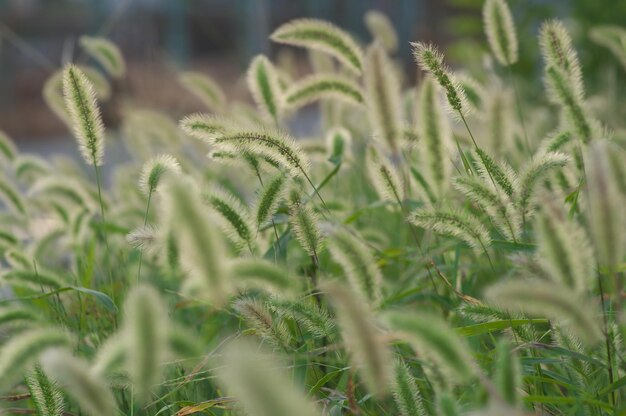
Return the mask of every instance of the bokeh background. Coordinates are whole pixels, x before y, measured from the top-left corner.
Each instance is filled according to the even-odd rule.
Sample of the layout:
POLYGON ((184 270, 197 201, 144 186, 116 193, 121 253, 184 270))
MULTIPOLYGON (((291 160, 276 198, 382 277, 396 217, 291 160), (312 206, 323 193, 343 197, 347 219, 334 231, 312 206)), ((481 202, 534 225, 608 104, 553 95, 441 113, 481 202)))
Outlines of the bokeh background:
MULTIPOLYGON (((247 99, 242 76, 251 57, 259 53, 266 53, 274 59, 291 59, 296 67, 305 66, 306 58, 299 50, 286 56, 267 37, 275 27, 295 17, 315 17, 329 20, 352 32, 357 39, 367 42, 370 38, 362 19, 368 9, 379 9, 391 18, 399 34, 400 46, 397 57, 411 77, 415 72, 408 42, 414 40, 430 40, 444 47, 451 64, 476 65, 485 50, 481 19, 482 0, 0 0, 0 128, 13 137, 22 149, 43 153, 63 151, 74 146, 67 128, 44 103, 41 91, 46 78, 67 61, 86 62, 87 58, 77 46, 77 38, 84 34, 106 36, 119 45, 128 64, 128 73, 124 80, 113 83, 112 99, 102 104, 107 129, 115 129, 119 123, 118 109, 131 98, 134 105, 165 111, 174 118, 202 108, 197 99, 184 91, 176 81, 176 72, 185 68, 204 71, 219 81, 228 94, 243 100, 247 99)), ((559 17, 567 23, 580 54, 590 88, 602 83, 616 63, 607 50, 591 44, 587 34, 590 28, 599 24, 624 24, 626 20, 626 0, 509 0, 519 32, 521 60, 513 69, 527 79, 540 76, 536 34, 539 24, 548 17, 559 17)), ((527 95, 542 86, 536 82, 523 88, 527 95)))

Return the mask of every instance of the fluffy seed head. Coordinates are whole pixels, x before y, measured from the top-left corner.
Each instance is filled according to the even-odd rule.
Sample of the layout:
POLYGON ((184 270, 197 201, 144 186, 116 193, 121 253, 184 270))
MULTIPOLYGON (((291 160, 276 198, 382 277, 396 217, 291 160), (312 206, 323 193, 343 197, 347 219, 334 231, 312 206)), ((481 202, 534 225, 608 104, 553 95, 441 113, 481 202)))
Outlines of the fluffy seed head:
POLYGON ((349 231, 341 229, 336 231, 328 240, 329 251, 334 260, 341 265, 351 286, 357 291, 361 293, 370 304, 376 306, 380 300, 382 280, 382 274, 376 263, 374 256, 370 249, 361 241, 362 237, 359 236, 355 230, 349 231))
POLYGON ((451 130, 447 119, 440 110, 440 102, 439 88, 431 76, 425 78, 422 84, 419 96, 418 117, 418 135, 421 140, 421 147, 427 167, 425 176, 430 184, 430 188, 435 190, 438 199, 442 198, 448 187, 452 167, 449 161, 448 151, 451 141, 451 130))
POLYGON ((283 95, 279 83, 279 79, 274 65, 263 55, 257 55, 251 62, 248 70, 247 77, 248 87, 260 111, 271 120, 275 121, 279 118, 283 105, 283 95))
POLYGON ((585 168, 587 183, 587 211, 597 259, 602 266, 612 269, 623 261, 625 242, 626 216, 624 210, 624 196, 620 191, 613 166, 610 157, 610 153, 619 151, 619 149, 612 149, 613 145, 605 140, 600 140, 590 143, 585 159, 585 168))
POLYGON ((82 71, 73 64, 69 64, 64 68, 63 79, 63 89, 66 107, 69 113, 75 136, 78 141, 80 151, 86 163, 92 165, 98 166, 102 164, 102 160, 104 153, 104 127, 102 121, 93 86, 82 71))
POLYGON ((254 346, 241 342, 229 344, 217 373, 219 380, 227 392, 238 400, 239 405, 248 414, 259 416, 320 416, 321 412, 295 385, 289 376, 289 372, 282 373, 276 368, 282 365, 276 357, 258 352, 258 346, 254 346))
POLYGON ((179 83, 188 91, 196 96, 210 111, 218 113, 222 111, 226 105, 226 100, 224 92, 216 81, 209 76, 199 72, 191 71, 179 73, 179 83))
POLYGON ((491 244, 491 239, 488 231, 484 225, 477 219, 468 213, 454 210, 427 210, 423 209, 415 211, 410 215, 409 220, 414 224, 421 227, 435 231, 437 233, 458 238, 462 240, 477 251, 484 250, 491 244))
POLYGON ((373 131, 374 138, 385 144, 394 153, 398 151, 400 139, 402 135, 402 113, 401 106, 400 85, 388 56, 380 44, 376 43, 366 50, 364 79, 367 98, 368 112, 373 131))
POLYGON ((163 176, 164 175, 170 173, 176 174, 180 172, 180 166, 177 160, 172 155, 162 154, 145 163, 140 174, 139 185, 140 188, 145 195, 150 195, 156 190, 163 176))
POLYGON ((106 70, 110 74, 116 78, 121 78, 125 72, 125 63, 122 55, 118 47, 112 42, 104 38, 99 37, 81 36, 79 42, 81 46, 89 55, 100 63, 106 70))
POLYGON ((447 373, 446 379, 452 384, 466 381, 475 373, 472 359, 467 353, 467 347, 459 336, 440 318, 433 315, 420 315, 397 312, 392 312, 387 317, 390 327, 399 333, 402 338, 407 340, 418 352, 434 361, 436 365, 447 373))
POLYGON ((423 70, 431 74, 437 81, 446 93, 447 100, 449 105, 454 112, 459 115, 465 115, 468 109, 464 92, 456 80, 455 80, 443 61, 443 55, 437 50, 435 46, 421 42, 412 42, 413 53, 417 63, 423 70))
POLYGON ((0 351, 0 391, 10 388, 15 381, 19 380, 25 368, 35 361, 41 353, 50 348, 69 345, 70 339, 66 333, 57 329, 51 328, 36 327, 20 333, 18 337, 13 337, 3 345, 0 351))
POLYGON ((360 48, 348 33, 328 22, 315 19, 296 19, 281 26, 273 32, 270 37, 273 41, 290 45, 303 47, 324 52, 336 58, 345 66, 356 74, 360 74, 363 68, 363 63, 362 52, 360 48))
POLYGON ((380 42, 388 53, 392 53, 396 51, 398 47, 398 36, 390 19, 384 14, 376 10, 369 10, 365 15, 364 20, 366 27, 374 39, 376 41, 380 42))
POLYGON ((596 306, 588 299, 578 294, 565 286, 546 281, 528 279, 524 280, 514 280, 504 281, 492 286, 486 291, 485 296, 489 303, 510 312, 521 313, 527 315, 545 317, 567 326, 582 340, 590 346, 595 344, 602 339, 602 334, 599 321, 596 317, 596 306))
POLYGON ((189 273, 188 288, 196 288, 200 290, 200 297, 205 296, 216 305, 221 305, 226 301, 230 288, 224 263, 225 249, 221 234, 209 220, 206 210, 197 194, 197 185, 188 178, 170 177, 163 193, 166 203, 165 228, 165 235, 171 234, 178 250, 178 255, 184 269, 189 273))
POLYGON ((149 399, 151 390, 160 380, 160 368, 166 357, 166 345, 168 329, 168 321, 167 310, 156 290, 149 286, 140 285, 132 288, 125 302, 124 340, 127 344, 129 369, 130 377, 133 383, 135 393, 138 401, 142 403, 149 399))
POLYGON ((109 416, 117 414, 116 403, 113 394, 102 378, 98 377, 90 371, 87 363, 80 359, 74 357, 68 352, 64 350, 55 349, 46 352, 42 358, 42 368, 63 387, 66 392, 77 402, 81 410, 90 416, 109 416))
POLYGON ((53 416, 63 416, 65 408, 65 403, 63 395, 56 381, 49 379, 40 366, 36 366, 31 372, 25 376, 25 381, 35 407, 40 415, 53 416))
POLYGON ((285 93, 285 104, 291 111, 296 110, 308 104, 321 100, 333 99, 348 104, 356 106, 363 106, 365 102, 364 94, 360 86, 350 79, 332 74, 324 73, 307 76, 289 87, 285 93))
POLYGON ((325 282, 322 286, 322 290, 329 296, 337 315, 343 341, 351 356, 351 360, 359 371, 369 391, 380 398, 388 392, 388 386, 392 376, 392 358, 389 350, 382 339, 380 331, 374 323, 371 311, 362 298, 345 286, 335 282, 325 282))
POLYGON ((392 389, 395 403, 400 411, 401 416, 426 416, 427 414, 422 402, 422 397, 415 380, 405 362, 399 359, 395 363, 394 370, 395 374, 392 389))
POLYGON ((483 18, 485 30, 489 45, 493 54, 504 67, 516 63, 518 58, 518 43, 513 20, 510 9, 504 0, 488 0, 484 3, 483 10, 483 18))

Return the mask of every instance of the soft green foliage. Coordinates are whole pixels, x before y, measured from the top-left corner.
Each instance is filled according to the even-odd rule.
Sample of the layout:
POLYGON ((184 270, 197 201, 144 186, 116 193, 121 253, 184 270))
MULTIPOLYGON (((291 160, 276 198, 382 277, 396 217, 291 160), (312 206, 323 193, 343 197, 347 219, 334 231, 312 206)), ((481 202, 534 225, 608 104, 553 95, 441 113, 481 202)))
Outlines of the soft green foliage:
MULTIPOLYGON (((403 44, 391 18, 373 10, 363 20, 371 36, 359 39, 329 23, 304 18, 285 23, 273 33, 275 53, 254 57, 247 70, 249 97, 231 101, 240 90, 204 73, 183 70, 170 81, 204 103, 207 113, 167 115, 133 99, 123 77, 123 61, 107 40, 83 38, 81 45, 92 44, 94 67, 73 65, 51 70, 43 88, 44 100, 75 134, 84 161, 21 153, 6 133, 0 140, 0 413, 51 415, 235 415, 266 416, 401 415, 547 415, 598 416, 623 414, 626 406, 624 271, 626 256, 626 147, 620 62, 624 29, 598 24, 589 34, 616 66, 596 73, 581 37, 587 35, 570 19, 543 23, 536 38, 527 36, 528 21, 519 1, 484 1, 485 44, 466 47, 466 59, 422 42, 403 44), (98 102, 110 98, 105 107, 109 130, 129 155, 121 162, 112 151, 103 172, 104 134, 98 102), (424 74, 404 75, 398 58, 412 51, 424 74), (544 57, 527 61, 539 47, 544 57), (525 71, 532 64, 544 73, 525 71)), ((480 13, 466 13, 476 24, 474 42, 481 42, 480 13)))

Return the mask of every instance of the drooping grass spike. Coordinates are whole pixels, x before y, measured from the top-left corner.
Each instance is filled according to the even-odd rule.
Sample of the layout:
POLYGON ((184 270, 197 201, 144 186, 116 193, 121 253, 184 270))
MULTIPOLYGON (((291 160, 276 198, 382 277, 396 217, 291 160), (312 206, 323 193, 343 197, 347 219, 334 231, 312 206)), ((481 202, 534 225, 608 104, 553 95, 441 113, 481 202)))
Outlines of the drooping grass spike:
POLYGON ((145 163, 140 174, 139 183, 139 187, 145 195, 149 195, 155 192, 163 176, 169 173, 175 174, 180 172, 180 165, 177 160, 173 156, 166 154, 162 154, 152 159, 145 163))
POLYGON ((211 111, 215 113, 221 113, 226 108, 226 99, 225 94, 219 85, 214 79, 207 75, 196 71, 187 71, 179 74, 178 81, 185 89, 195 96, 211 111))
POLYGON ((81 36, 79 42, 82 48, 93 58, 106 69, 109 74, 116 78, 121 78, 125 74, 126 68, 125 62, 119 48, 112 42, 107 39, 99 37, 81 36))
POLYGON ((321 20, 313 19, 296 19, 281 26, 272 33, 270 37, 275 42, 317 50, 328 54, 334 57, 345 66, 356 74, 360 74, 363 69, 363 53, 358 45, 349 34, 330 23, 321 20))
POLYGON ((308 104, 321 100, 334 100, 359 107, 365 105, 364 93, 361 87, 353 81, 347 78, 332 74, 325 73, 308 76, 291 85, 284 94, 285 96, 284 101, 287 108, 292 111, 296 110, 308 104))
POLYGON ((587 298, 578 294, 565 286, 542 280, 525 279, 527 280, 513 280, 503 281, 488 288, 485 294, 487 301, 491 304, 513 313, 521 313, 532 316, 546 317, 560 324, 565 325, 589 346, 593 346, 602 339, 602 333, 600 327, 600 323, 595 314, 596 306, 587 298))

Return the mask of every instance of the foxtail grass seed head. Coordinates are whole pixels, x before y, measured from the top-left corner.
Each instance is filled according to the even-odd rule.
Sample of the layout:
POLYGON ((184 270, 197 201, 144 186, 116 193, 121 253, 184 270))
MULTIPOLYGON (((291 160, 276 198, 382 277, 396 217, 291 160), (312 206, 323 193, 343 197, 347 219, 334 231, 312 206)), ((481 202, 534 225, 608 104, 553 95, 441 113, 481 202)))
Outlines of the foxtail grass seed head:
POLYGON ((349 130, 342 127, 336 127, 329 130, 326 134, 326 152, 329 160, 334 163, 349 161, 352 159, 353 148, 352 135, 349 130))
POLYGON ((161 365, 165 361, 167 352, 165 348, 167 339, 168 327, 168 321, 167 310, 155 288, 145 285, 133 287, 128 295, 125 302, 124 339, 127 344, 128 354, 129 373, 134 387, 133 391, 139 402, 144 403, 150 398, 151 389, 160 381, 160 373, 161 365))
POLYGON ((585 165, 587 194, 586 208, 597 259, 601 265, 612 271, 623 261, 625 244, 626 214, 624 210, 625 199, 619 188, 616 173, 611 162, 610 154, 619 150, 613 149, 614 145, 606 140, 599 140, 591 143, 585 156, 585 165))
POLYGON ((609 49, 622 65, 624 70, 626 70, 626 29, 622 27, 614 25, 600 25, 592 28, 589 32, 589 38, 595 43, 609 49))
POLYGON ((400 412, 400 416, 426 416, 427 414, 424 408, 422 397, 417 385, 415 379, 411 373, 409 368, 404 361, 397 359, 394 366, 394 370, 395 374, 392 386, 394 400, 400 412))
POLYGON ((322 247, 323 240, 318 221, 318 217, 309 204, 305 204, 299 199, 291 203, 289 221, 297 240, 301 246, 310 256, 317 257, 322 247))
POLYGON ((337 230, 327 241, 329 251, 332 257, 342 268, 352 288, 361 293, 366 300, 373 306, 377 306, 381 296, 382 274, 376 263, 376 259, 371 251, 362 241, 363 237, 359 235, 356 230, 349 230, 337 230))
POLYGON ((65 400, 57 382, 48 377, 38 364, 34 369, 25 376, 25 381, 38 414, 49 416, 64 416, 65 407, 65 400))
POLYGON ((360 107, 365 106, 365 100, 364 93, 359 85, 350 79, 345 77, 325 73, 323 74, 316 74, 308 76, 291 85, 284 94, 284 99, 285 105, 289 110, 293 111, 297 110, 306 105, 322 100, 331 100, 348 104, 353 106, 360 107))
POLYGON ((79 40, 80 46, 93 58, 112 76, 116 78, 120 78, 124 76, 126 69, 126 65, 120 50, 114 43, 107 39, 99 37, 81 36, 79 40))
POLYGON ((367 97, 367 104, 369 117, 375 139, 386 145, 391 152, 397 153, 400 146, 399 140, 401 139, 403 128, 400 89, 400 85, 388 56, 380 44, 376 43, 367 49, 365 57, 365 65, 364 80, 367 97))
POLYGON ((279 83, 279 79, 276 69, 269 59, 263 55, 258 55, 252 61, 248 69, 247 78, 248 87, 252 95, 254 100, 262 114, 263 114, 271 120, 277 122, 284 107, 283 100, 284 98, 279 83))
POLYGON ((451 109, 458 115, 465 115, 468 110, 465 94, 458 82, 456 81, 443 61, 443 55, 439 52, 435 46, 421 42, 414 42, 410 44, 412 45, 414 57, 420 68, 432 75, 443 89, 446 93, 447 101, 451 109))
POLYGON ((68 64, 64 69, 63 78, 63 89, 66 107, 69 113, 71 123, 73 127, 75 137, 78 141, 80 151, 86 163, 97 166, 101 165, 104 154, 104 128, 94 90, 92 85, 83 72, 76 66, 72 64, 68 64))
POLYGON ((344 344, 350 354, 350 358, 358 370, 369 391, 377 397, 384 397, 388 392, 389 383, 392 379, 392 370, 393 366, 392 357, 389 349, 383 340, 381 331, 375 325, 371 311, 360 295, 359 297, 347 287, 336 282, 325 282, 322 286, 322 290, 329 296, 336 312, 344 344))
POLYGON ((596 306, 588 299, 565 286, 545 281, 527 279, 525 280, 513 280, 503 281, 488 288, 485 294, 486 300, 492 305, 513 313, 521 313, 533 317, 547 318, 566 326, 589 346, 595 345, 603 338, 596 312, 591 312, 596 310, 596 306))
POLYGON ((492 52, 501 65, 506 66, 516 63, 518 59, 518 43, 513 20, 511 12, 505 0, 486 0, 483 6, 483 20, 488 42, 492 52))
POLYGON ((5 392, 12 387, 14 383, 18 381, 26 368, 36 361, 43 352, 51 348, 66 346, 70 344, 71 340, 67 333, 56 328, 46 328, 37 326, 20 333, 18 337, 13 337, 0 347, 0 391, 5 392))
POLYGON ((0 154, 9 161, 12 161, 16 158, 17 150, 13 141, 4 131, 0 130, 0 154))
POLYGON ((522 384, 522 380, 521 365, 518 357, 515 351, 513 351, 508 341, 503 339, 496 345, 496 384, 504 400, 508 403, 513 406, 517 405, 519 400, 519 394, 522 384))
POLYGON ((214 79, 207 75, 196 71, 187 71, 179 74, 178 81, 185 89, 195 96, 211 111, 215 113, 220 113, 226 108, 226 99, 225 94, 219 85, 214 79))
POLYGON ((228 191, 218 187, 213 187, 215 188, 203 195, 204 202, 212 208, 216 215, 218 222, 225 233, 233 242, 242 248, 246 247, 251 250, 255 244, 254 239, 256 234, 252 219, 248 207, 241 202, 238 198, 228 191))
POLYGON ((261 259, 244 259, 240 258, 231 263, 229 267, 234 279, 239 287, 241 283, 248 285, 272 289, 277 292, 284 291, 288 291, 298 285, 297 279, 286 270, 274 263, 261 259))
POLYGON ((208 143, 212 144, 215 139, 224 135, 229 129, 231 122, 224 118, 219 116, 196 113, 197 114, 188 115, 180 121, 180 126, 183 131, 190 136, 208 143))
POLYGON ((541 203, 542 208, 541 213, 538 217, 536 227, 538 245, 537 254, 539 264, 549 273, 548 277, 557 282, 567 286, 579 293, 583 293, 593 285, 595 270, 595 260, 589 239, 584 229, 573 220, 568 218, 566 210, 558 202, 551 200, 546 200, 541 203))
POLYGON ((291 341, 291 337, 288 328, 281 319, 275 320, 270 313, 266 305, 262 304, 259 300, 252 298, 240 298, 234 302, 233 308, 243 317, 246 322, 256 333, 261 339, 278 348, 287 349, 291 341))
POLYGON ((75 400, 81 410, 86 414, 90 416, 110 416, 117 413, 117 408, 114 395, 104 380, 92 373, 87 363, 81 359, 73 357, 68 351, 59 349, 53 349, 44 354, 41 361, 43 370, 48 374, 62 386, 64 391, 75 400))
POLYGON ((361 49, 348 33, 328 22, 316 19, 295 19, 281 26, 272 33, 270 37, 274 42, 303 47, 323 52, 335 58, 343 65, 352 72, 359 75, 363 69, 363 54, 361 49))
POLYGON ((163 191, 166 201, 165 228, 173 237, 181 263, 189 274, 188 287, 198 288, 200 297, 206 297, 216 305, 220 305, 226 302, 230 287, 225 265, 225 249, 221 234, 209 220, 210 219, 198 196, 197 185, 189 178, 179 178, 171 177, 163 191))
POLYGON ((491 237, 486 227, 475 217, 468 213, 455 210, 431 210, 421 209, 413 212, 409 217, 410 222, 420 227, 432 230, 436 233, 457 238, 465 242, 477 252, 484 251, 491 243, 491 237))
POLYGON ((324 338, 331 339, 335 336, 336 328, 336 324, 334 319, 325 307, 320 307, 311 299, 302 299, 292 300, 273 297, 268 302, 270 307, 275 313, 284 318, 294 319, 304 330, 310 333, 316 338, 324 338))
POLYGON ((364 22, 368 30, 376 42, 378 40, 385 49, 386 52, 393 53, 398 49, 398 35, 391 21, 388 16, 381 12, 376 10, 368 10, 364 17, 364 22))
POLYGON ((451 141, 451 129, 447 120, 440 110, 440 102, 439 87, 429 75, 422 83, 419 96, 418 115, 418 135, 421 140, 423 153, 427 168, 426 173, 431 189, 435 190, 438 199, 442 199, 449 185, 452 166, 449 161, 450 157, 448 151, 451 141))
POLYGON ((257 200, 255 204, 255 217, 257 229, 271 220, 286 191, 285 186, 288 179, 282 174, 278 174, 272 178, 260 192, 257 200))
POLYGON ((486 212, 490 219, 496 226, 501 234, 507 239, 513 241, 517 241, 520 237, 522 230, 522 218, 519 212, 509 197, 505 193, 500 193, 483 180, 479 180, 474 177, 462 176, 455 180, 454 185, 464 196, 481 207, 486 212))
POLYGON ((259 351, 258 347, 239 341, 228 345, 217 372, 219 382, 224 386, 226 393, 236 398, 238 402, 237 406, 248 414, 256 416, 321 416, 321 411, 309 399, 291 379, 289 371, 279 371, 282 364, 278 358, 259 351))
POLYGON ((387 315, 389 326, 414 347, 419 354, 429 358, 437 366, 445 372, 447 381, 453 385, 467 381, 474 375, 475 369, 471 356, 467 353, 468 349, 463 341, 444 320, 433 315, 422 315, 393 312, 387 315))
POLYGON ((563 72, 566 81, 572 89, 574 95, 583 98, 585 94, 582 84, 582 72, 577 54, 573 47, 571 38, 565 26, 561 21, 555 19, 544 22, 540 28, 539 37, 539 43, 543 57, 545 68, 554 67, 563 72))
POLYGON ((400 176, 394 166, 390 163, 372 147, 366 149, 366 171, 373 187, 381 200, 396 204, 402 201, 404 197, 402 183, 400 176))
POLYGON ((305 155, 293 138, 286 133, 275 129, 265 128, 261 126, 253 128, 246 127, 232 130, 220 137, 216 137, 213 142, 218 147, 224 147, 228 149, 234 149, 252 154, 261 156, 278 165, 289 172, 291 176, 297 177, 301 175, 307 177, 309 168, 309 162, 305 155))
POLYGON ((162 154, 145 163, 140 174, 139 185, 140 188, 145 195, 149 195, 155 192, 163 176, 167 174, 175 174, 180 173, 181 170, 178 161, 172 155, 162 154))

